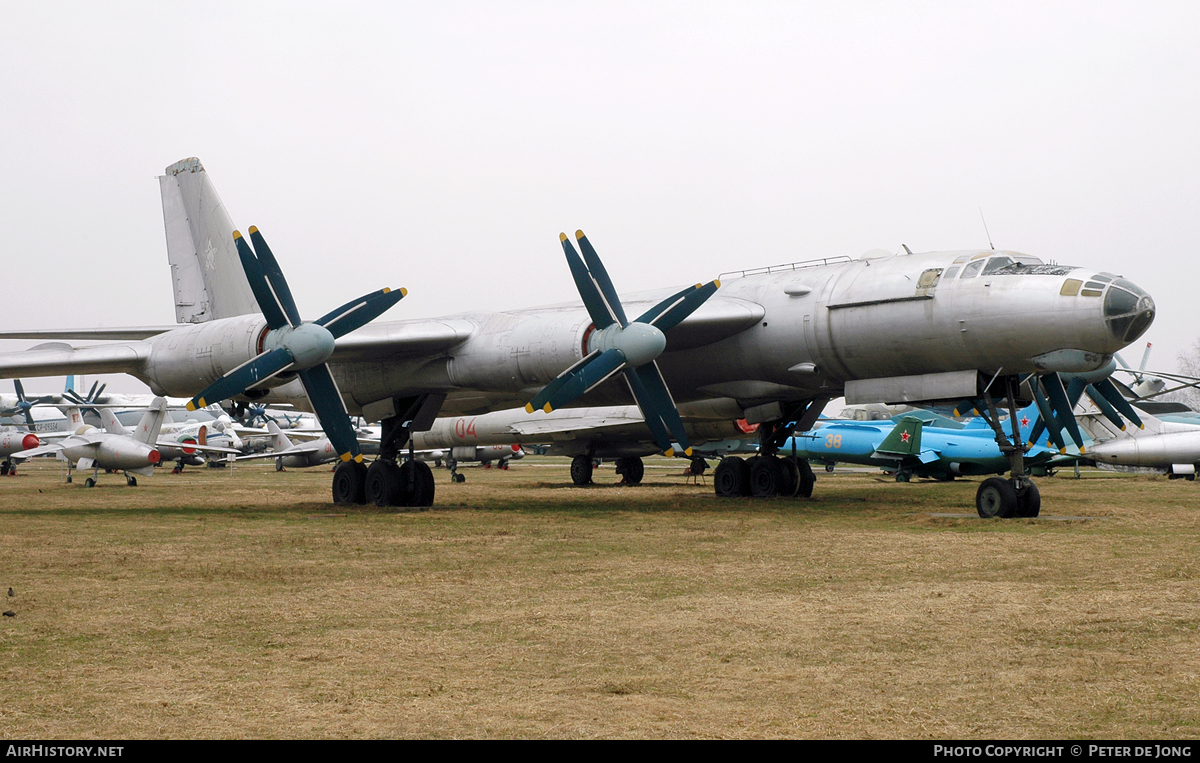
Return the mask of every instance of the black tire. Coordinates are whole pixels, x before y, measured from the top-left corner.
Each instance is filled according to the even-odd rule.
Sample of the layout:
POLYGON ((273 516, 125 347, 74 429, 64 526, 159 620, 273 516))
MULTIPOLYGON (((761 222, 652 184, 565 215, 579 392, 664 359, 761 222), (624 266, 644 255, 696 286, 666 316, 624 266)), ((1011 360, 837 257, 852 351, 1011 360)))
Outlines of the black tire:
POLYGON ((579 455, 573 458, 570 469, 571 478, 573 483, 580 486, 592 484, 593 464, 592 460, 589 456, 583 455, 579 455))
POLYGON ((127 485, 131 487, 136 487, 138 483, 136 477, 130 476, 127 475, 126 480, 127 478, 127 485))
POLYGON ((1015 490, 1005 478, 993 477, 983 481, 977 491, 976 501, 978 515, 982 518, 1011 518, 1017 511, 1017 498, 1015 490))
POLYGON ((708 465, 704 458, 696 457, 691 460, 690 469, 692 475, 697 476, 703 475, 708 470, 708 465))
POLYGON ((464 475, 460 473, 455 473, 452 475, 454 483, 464 483, 466 480, 464 475))
POLYGON ((1030 482, 1027 488, 1017 492, 1017 506, 1016 517, 1035 518, 1039 516, 1040 512, 1040 493, 1035 483, 1030 482))
POLYGON ((91 488, 95 486, 97 481, 90 477, 85 480, 84 486, 87 488, 91 488))
POLYGON ((334 471, 332 483, 332 494, 334 502, 338 504, 362 504, 366 502, 365 488, 366 466, 360 462, 348 461, 338 465, 334 471))
POLYGON ((834 472, 835 468, 835 463, 827 463, 825 466, 825 470, 828 474, 834 472))
POLYGON ((635 457, 617 458, 616 467, 616 473, 623 475, 623 483, 630 485, 639 485, 644 476, 644 464, 641 458, 635 457))
POLYGON ((816 477, 809 463, 806 459, 799 459, 797 465, 800 475, 800 480, 796 496, 804 498, 811 498, 815 484, 816 477))
POLYGON ((778 458, 767 456, 760 457, 751 468, 750 475, 750 491, 752 496, 760 498, 774 497, 780 494, 785 481, 783 468, 778 458))
POLYGON ((896 471, 895 474, 895 481, 899 483, 906 483, 910 482, 911 478, 911 474, 907 472, 903 471, 896 471))
POLYGON ((721 460, 714 472, 713 479, 716 496, 729 497, 749 495, 749 467, 740 457, 730 456, 721 460))
POLYGON ((0 476, 6 476, 9 474, 11 465, 7 460, 0 464, 0 476))
POLYGON ((797 459, 786 457, 781 457, 780 462, 784 478, 781 488, 780 495, 786 497, 795 497, 799 491, 801 478, 800 469, 797 463, 797 459))
POLYGON ((275 458, 275 468, 277 472, 282 472, 284 469, 283 461, 282 458, 275 458))
POLYGON ((435 484, 431 470, 428 465, 420 461, 410 460, 399 466, 399 482, 402 505, 416 507, 424 510, 433 504, 435 489, 435 484))
POLYGON ((400 475, 399 466, 393 461, 382 459, 377 459, 368 467, 365 482, 365 490, 366 500, 380 508, 405 505, 399 502, 405 496, 400 487, 400 475))

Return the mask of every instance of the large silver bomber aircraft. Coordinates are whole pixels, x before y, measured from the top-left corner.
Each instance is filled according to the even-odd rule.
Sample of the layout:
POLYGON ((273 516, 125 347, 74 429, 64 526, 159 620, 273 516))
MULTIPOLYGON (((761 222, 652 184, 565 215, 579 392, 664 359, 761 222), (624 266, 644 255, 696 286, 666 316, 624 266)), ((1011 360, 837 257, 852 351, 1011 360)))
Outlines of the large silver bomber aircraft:
MULTIPOLYGON (((704 285, 618 296, 587 238, 577 233, 582 259, 565 235, 561 243, 584 303, 387 322, 368 322, 398 301, 404 291, 371 293, 311 323, 302 321, 277 262, 259 232, 240 238, 198 159, 173 164, 160 179, 179 325, 124 329, 5 332, 0 337, 119 341, 78 348, 60 342, 0 357, 0 377, 119 372, 137 376, 158 395, 192 396, 197 406, 227 398, 288 402, 316 411, 345 461, 334 473, 334 500, 362 502, 366 490, 378 504, 410 505, 415 494, 432 501, 432 477, 408 460, 397 466, 410 432, 427 430, 437 415, 471 415, 529 404, 530 409, 639 403, 662 451, 688 450, 674 402, 716 402, 724 419, 732 403, 759 431, 764 453, 750 474, 732 466, 715 475, 718 493, 738 493, 752 479, 760 496, 775 483, 789 493, 808 470, 771 455, 793 427, 809 428, 827 401, 844 393, 848 402, 969 401, 998 422, 998 404, 1013 408, 1042 388, 1051 408, 1070 419, 1058 372, 1093 371, 1145 332, 1155 316, 1153 300, 1132 282, 1088 268, 1051 264, 1018 253, 981 250, 822 260, 734 273, 704 285), (381 456, 367 470, 341 406, 383 425, 381 456)), ((1023 472, 1023 443, 1007 444, 1014 474, 976 499, 990 513, 1015 514, 1037 489, 1023 472)))

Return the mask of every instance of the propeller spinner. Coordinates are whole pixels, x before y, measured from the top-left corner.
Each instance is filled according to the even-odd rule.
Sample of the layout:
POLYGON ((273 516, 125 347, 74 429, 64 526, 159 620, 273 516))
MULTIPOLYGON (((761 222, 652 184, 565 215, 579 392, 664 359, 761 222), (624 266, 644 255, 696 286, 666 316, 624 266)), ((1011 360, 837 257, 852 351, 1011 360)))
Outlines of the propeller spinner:
POLYGON ((566 370, 538 393, 526 406, 527 413, 539 409, 549 412, 570 403, 619 373, 623 373, 633 395, 658 445, 668 457, 674 455, 672 440, 680 445, 685 455, 691 456, 692 451, 677 409, 655 360, 666 348, 665 333, 701 306, 720 286, 719 280, 687 287, 659 303, 633 321, 628 320, 609 276, 594 248, 581 230, 576 232, 579 248, 578 253, 565 234, 560 234, 560 241, 575 283, 595 329, 589 337, 590 350, 584 358, 566 370))
POLYGON ((233 234, 240 260, 253 293, 267 321, 269 330, 263 344, 263 352, 225 375, 188 402, 187 409, 192 410, 241 394, 251 387, 286 372, 296 372, 323 427, 342 461, 362 461, 361 451, 340 394, 325 362, 332 355, 336 338, 356 330, 386 311, 407 294, 404 288, 395 291, 385 288, 343 305, 312 323, 302 322, 293 297, 276 259, 258 229, 252 226, 248 230, 253 249, 237 230, 233 234))

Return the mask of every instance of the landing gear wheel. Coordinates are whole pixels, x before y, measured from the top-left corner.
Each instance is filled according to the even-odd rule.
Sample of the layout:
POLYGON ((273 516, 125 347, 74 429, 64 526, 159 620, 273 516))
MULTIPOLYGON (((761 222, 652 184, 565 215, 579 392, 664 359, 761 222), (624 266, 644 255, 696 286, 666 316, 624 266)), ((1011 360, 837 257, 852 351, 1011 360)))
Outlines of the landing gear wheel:
POLYGON ((277 472, 281 472, 284 471, 284 467, 282 458, 275 458, 275 467, 277 472))
POLYGON ((403 494, 400 484, 400 468, 395 462, 384 459, 377 459, 367 468, 365 483, 365 492, 366 500, 381 508, 402 505, 399 501, 403 494))
POLYGON ((697 457, 692 459, 690 466, 690 471, 693 476, 702 476, 708 469, 708 465, 704 458, 697 457))
POLYGON ((338 504, 362 504, 366 503, 365 488, 365 480, 367 469, 361 462, 348 461, 340 464, 334 470, 332 485, 333 501, 338 504))
POLYGON ((465 482, 465 475, 458 473, 453 473, 452 478, 453 482, 461 484, 465 482))
POLYGON ((782 467, 778 458, 768 456, 758 457, 757 462, 751 467, 750 478, 750 491, 752 496, 761 498, 778 496, 785 481, 782 467))
POLYGON ((592 459, 588 456, 584 455, 579 455, 573 458, 571 465, 570 472, 573 483, 580 486, 592 483, 593 465, 592 459))
POLYGON ((87 488, 91 488, 95 486, 97 481, 90 477, 85 480, 84 486, 87 488))
POLYGON ((399 483, 402 497, 400 505, 417 507, 423 510, 433 505, 435 491, 435 482, 430 468, 425 462, 410 460, 399 466, 399 483))
POLYGON ((10 471, 11 465, 9 461, 3 461, 0 465, 0 476, 7 476, 10 471))
POLYGON ((801 471, 796 459, 783 457, 780 461, 784 477, 780 494, 785 497, 795 497, 799 491, 801 478, 801 471))
POLYGON ((982 482, 977 492, 976 501, 978 515, 982 518, 1011 518, 1017 511, 1017 495, 1010 483, 1005 479, 997 477, 987 478, 982 482))
POLYGON ((835 467, 835 463, 827 463, 825 466, 825 470, 828 474, 834 472, 835 467))
POLYGON ((806 459, 799 459, 797 464, 800 474, 800 480, 798 489, 796 494, 798 497, 811 498, 815 483, 816 477, 809 463, 806 459))
POLYGON ((616 473, 623 475, 623 484, 632 485, 639 485, 644 476, 644 465, 642 459, 637 457, 617 458, 616 465, 616 473))
POLYGON ((130 475, 126 475, 127 485, 131 487, 137 487, 137 481, 136 477, 130 475))
POLYGON ((716 468, 713 477, 716 496, 728 497, 748 495, 750 487, 750 477, 748 464, 740 458, 732 455, 722 459, 716 468))
POLYGON ((895 474, 895 481, 898 483, 906 483, 910 482, 911 478, 911 474, 907 472, 903 471, 896 471, 895 474))
POLYGON ((1017 492, 1017 504, 1016 517, 1033 518, 1040 516, 1040 494, 1038 488, 1034 483, 1030 482, 1026 488, 1017 492))

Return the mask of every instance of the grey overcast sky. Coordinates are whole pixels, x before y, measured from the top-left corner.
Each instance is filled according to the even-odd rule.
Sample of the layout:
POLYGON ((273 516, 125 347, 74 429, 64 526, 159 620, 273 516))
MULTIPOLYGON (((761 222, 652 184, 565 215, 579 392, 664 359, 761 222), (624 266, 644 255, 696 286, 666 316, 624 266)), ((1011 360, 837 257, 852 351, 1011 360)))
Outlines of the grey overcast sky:
POLYGON ((622 291, 697 282, 736 269, 881 249, 922 251, 987 246, 980 207, 997 247, 1123 274, 1151 292, 1158 305, 1151 365, 1174 371, 1177 356, 1199 338, 1200 2, 456 2, 4 3, 0 4, 0 214, 4 232, 4 325, 11 329, 167 324, 174 319, 157 178, 176 159, 199 156, 238 226, 260 226, 280 258, 303 314, 311 319, 352 297, 388 284, 411 292, 386 318, 430 317, 465 310, 522 307, 576 298, 557 240, 558 232, 586 229, 622 291))

